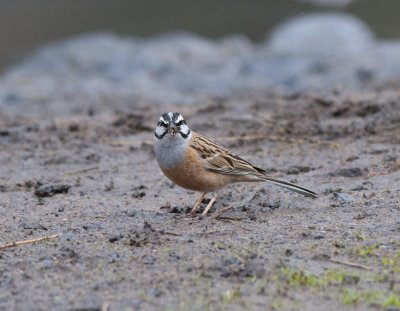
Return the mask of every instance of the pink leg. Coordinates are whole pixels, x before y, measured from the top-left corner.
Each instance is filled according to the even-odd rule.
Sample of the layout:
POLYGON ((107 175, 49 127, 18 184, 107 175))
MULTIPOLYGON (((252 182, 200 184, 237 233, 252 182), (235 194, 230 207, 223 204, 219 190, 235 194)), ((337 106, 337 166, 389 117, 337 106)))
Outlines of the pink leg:
POLYGON ((212 206, 213 204, 216 200, 216 199, 214 196, 208 204, 206 208, 203 212, 202 214, 204 217, 212 206))
POLYGON ((196 212, 196 211, 199 207, 203 199, 206 194, 206 192, 203 192, 200 197, 196 202, 194 207, 193 208, 190 213, 191 216, 195 216, 196 212))

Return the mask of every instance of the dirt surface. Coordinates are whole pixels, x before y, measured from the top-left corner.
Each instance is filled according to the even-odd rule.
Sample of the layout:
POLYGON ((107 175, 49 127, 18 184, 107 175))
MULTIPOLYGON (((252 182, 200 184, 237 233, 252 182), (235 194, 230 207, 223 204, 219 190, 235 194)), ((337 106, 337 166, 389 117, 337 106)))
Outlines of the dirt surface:
POLYGON ((323 304, 325 310, 400 308, 400 205, 399 201, 400 169, 399 145, 400 139, 400 93, 388 86, 357 93, 334 93, 319 97, 299 94, 284 96, 267 93, 244 93, 227 97, 212 98, 192 106, 169 106, 143 102, 121 111, 76 113, 49 118, 45 115, 1 114, 0 121, 0 244, 57 234, 59 238, 0 249, 0 310, 239 310, 320 310, 323 304), (219 202, 208 217, 188 219, 186 214, 199 195, 175 186, 163 176, 157 165, 152 147, 154 126, 161 113, 169 110, 182 112, 192 129, 215 139, 246 159, 267 170, 274 176, 302 185, 319 193, 318 199, 310 199, 266 183, 234 185, 221 190, 219 202), (216 212, 231 205, 236 206, 215 219, 216 212))

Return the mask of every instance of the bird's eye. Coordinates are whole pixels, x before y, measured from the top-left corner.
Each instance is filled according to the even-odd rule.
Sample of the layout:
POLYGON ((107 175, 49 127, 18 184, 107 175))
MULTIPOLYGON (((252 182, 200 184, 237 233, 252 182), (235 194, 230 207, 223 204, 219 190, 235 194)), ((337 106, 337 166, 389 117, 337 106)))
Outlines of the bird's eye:
POLYGON ((158 126, 167 127, 168 127, 168 124, 162 121, 159 121, 158 124, 158 126))
POLYGON ((180 120, 180 121, 176 123, 176 126, 180 126, 186 123, 185 122, 184 120, 180 120))

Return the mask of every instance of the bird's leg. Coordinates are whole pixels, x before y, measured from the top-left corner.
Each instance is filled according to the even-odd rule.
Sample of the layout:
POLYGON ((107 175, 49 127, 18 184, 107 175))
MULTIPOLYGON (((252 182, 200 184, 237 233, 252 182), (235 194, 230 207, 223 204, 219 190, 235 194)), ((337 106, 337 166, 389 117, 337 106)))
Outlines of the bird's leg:
POLYGON ((202 214, 204 216, 206 215, 209 210, 212 206, 215 201, 216 201, 216 197, 213 197, 210 201, 205 209, 202 214))
POLYGON ((196 202, 190 213, 191 216, 195 216, 196 212, 196 211, 199 207, 203 199, 206 194, 206 192, 203 192, 199 198, 196 202))

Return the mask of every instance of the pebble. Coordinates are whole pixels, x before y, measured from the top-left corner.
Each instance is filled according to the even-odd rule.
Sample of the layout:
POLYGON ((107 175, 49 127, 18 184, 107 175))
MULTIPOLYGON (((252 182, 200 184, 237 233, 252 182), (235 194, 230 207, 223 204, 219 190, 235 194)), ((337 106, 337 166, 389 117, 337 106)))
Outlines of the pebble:
POLYGON ((335 192, 334 195, 335 198, 342 202, 349 203, 354 201, 354 200, 353 196, 350 195, 345 193, 335 192))

